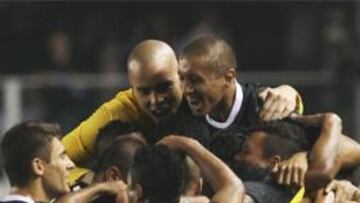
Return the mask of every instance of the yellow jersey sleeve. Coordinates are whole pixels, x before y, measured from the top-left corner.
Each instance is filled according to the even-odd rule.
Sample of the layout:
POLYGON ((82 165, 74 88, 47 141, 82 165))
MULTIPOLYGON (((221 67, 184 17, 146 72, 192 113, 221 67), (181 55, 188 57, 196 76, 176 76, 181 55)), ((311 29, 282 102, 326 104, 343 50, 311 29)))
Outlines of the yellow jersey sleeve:
POLYGON ((129 122, 133 122, 139 125, 141 128, 148 129, 152 122, 149 117, 145 114, 141 110, 138 104, 135 99, 132 89, 127 90, 119 92, 116 97, 105 103, 92 114, 92 115, 73 130, 67 134, 62 138, 62 143, 63 143, 70 158, 76 163, 88 160, 94 156, 95 150, 94 150, 96 138, 99 131, 102 128, 112 121, 116 120, 120 120, 129 122))
POLYGON ((296 112, 301 115, 304 113, 304 106, 303 101, 300 94, 298 93, 296 97, 296 101, 295 112, 296 112))

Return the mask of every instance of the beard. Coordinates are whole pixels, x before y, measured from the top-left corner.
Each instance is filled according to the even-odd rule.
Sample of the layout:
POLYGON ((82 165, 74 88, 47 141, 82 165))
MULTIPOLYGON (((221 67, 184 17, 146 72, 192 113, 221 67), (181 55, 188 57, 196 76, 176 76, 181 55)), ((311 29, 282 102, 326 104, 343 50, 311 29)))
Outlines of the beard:
POLYGON ((272 168, 270 165, 266 167, 255 167, 249 166, 245 164, 238 164, 233 167, 232 168, 236 175, 243 181, 262 181, 268 176, 272 173, 272 168))

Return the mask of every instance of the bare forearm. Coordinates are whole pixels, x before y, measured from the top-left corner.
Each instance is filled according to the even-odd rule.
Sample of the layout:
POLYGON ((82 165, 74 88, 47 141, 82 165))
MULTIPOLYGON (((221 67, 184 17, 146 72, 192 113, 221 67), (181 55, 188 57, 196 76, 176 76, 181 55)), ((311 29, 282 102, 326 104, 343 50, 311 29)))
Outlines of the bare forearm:
POLYGON ((101 195, 102 194, 106 193, 106 189, 104 185, 105 184, 99 183, 101 184, 96 184, 94 185, 77 192, 74 192, 66 194, 62 196, 55 201, 57 203, 87 203, 95 199, 101 195))
POLYGON ((200 144, 197 142, 189 141, 185 141, 182 145, 182 149, 193 159, 200 168, 202 172, 211 185, 215 191, 220 189, 229 185, 235 185, 241 187, 243 187, 242 183, 230 168, 225 164, 218 158, 207 150, 200 144))
POLYGON ((340 138, 341 140, 339 154, 339 158, 341 162, 341 168, 347 168, 351 167, 358 166, 360 165, 360 155, 359 157, 360 151, 360 144, 352 139, 344 135, 340 138))
POLYGON ((309 157, 309 169, 306 175, 306 182, 311 183, 313 184, 310 184, 312 188, 326 184, 335 176, 340 167, 338 158, 338 154, 340 139, 342 128, 341 120, 336 114, 328 113, 323 115, 322 120, 322 129, 319 137, 315 143, 309 157), (317 182, 319 185, 312 183, 317 182))
POLYGON ((337 160, 337 156, 339 148, 340 139, 342 128, 341 119, 334 114, 324 114, 324 120, 321 132, 319 137, 317 141, 316 141, 310 154, 310 165, 309 170, 325 169, 334 168, 332 171, 334 176, 336 172, 334 166, 337 160))

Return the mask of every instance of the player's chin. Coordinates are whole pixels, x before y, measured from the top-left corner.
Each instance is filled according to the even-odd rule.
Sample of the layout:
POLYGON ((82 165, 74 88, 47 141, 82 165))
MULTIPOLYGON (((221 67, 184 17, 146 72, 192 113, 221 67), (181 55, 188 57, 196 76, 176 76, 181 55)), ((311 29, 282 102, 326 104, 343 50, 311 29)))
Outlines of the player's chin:
POLYGON ((208 113, 207 112, 203 106, 202 106, 198 104, 199 105, 190 105, 190 107, 192 111, 193 114, 197 116, 204 116, 208 113))

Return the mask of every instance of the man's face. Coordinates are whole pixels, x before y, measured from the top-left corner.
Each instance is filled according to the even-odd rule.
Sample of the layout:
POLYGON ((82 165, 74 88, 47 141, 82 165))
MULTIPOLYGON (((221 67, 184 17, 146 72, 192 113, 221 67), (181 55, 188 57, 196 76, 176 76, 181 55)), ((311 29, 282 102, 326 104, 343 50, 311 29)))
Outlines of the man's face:
POLYGON ((201 56, 191 56, 180 59, 180 69, 179 73, 184 86, 184 94, 190 107, 195 115, 203 116, 210 113, 219 103, 223 97, 225 86, 225 77, 215 72, 210 70, 206 61, 205 57, 201 56))
POLYGON ((151 64, 141 64, 134 61, 129 64, 132 66, 136 66, 130 75, 130 79, 136 98, 144 112, 148 114, 154 121, 158 122, 163 119, 175 113, 179 107, 182 100, 182 95, 183 93, 178 73, 177 74, 178 66, 177 61, 169 62, 155 62, 151 64), (140 68, 144 65, 148 66, 145 68, 140 68), (140 71, 145 70, 147 71, 140 71))
POLYGON ((43 177, 43 181, 44 187, 50 197, 55 197, 61 194, 65 193, 70 192, 70 188, 67 179, 70 170, 74 168, 75 166, 66 153, 65 149, 62 143, 57 138, 53 138, 51 145, 51 151, 50 162, 45 164, 44 174, 43 177))
POLYGON ((264 132, 255 132, 251 133, 249 137, 245 141, 241 151, 235 154, 233 162, 231 166, 236 173, 245 181, 259 181, 263 180, 266 176, 270 174, 272 169, 270 161, 264 156, 263 151, 263 145, 265 136, 268 136, 264 132))
POLYGON ((240 152, 235 155, 234 160, 237 163, 241 163, 249 166, 258 168, 260 167, 264 167, 268 165, 268 161, 267 160, 263 154, 263 141, 266 135, 264 132, 258 131, 250 134, 245 141, 242 148, 240 152))

